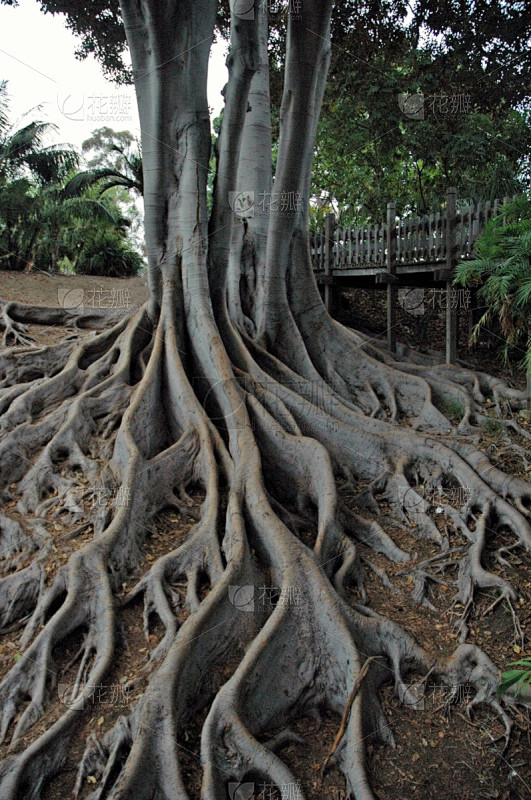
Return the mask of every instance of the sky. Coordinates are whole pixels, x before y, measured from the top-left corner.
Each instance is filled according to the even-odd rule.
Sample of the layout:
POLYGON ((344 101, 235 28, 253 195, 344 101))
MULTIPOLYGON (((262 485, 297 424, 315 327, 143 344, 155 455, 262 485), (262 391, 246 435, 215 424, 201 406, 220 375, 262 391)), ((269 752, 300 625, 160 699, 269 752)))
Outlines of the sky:
MULTIPOLYGON (((118 131, 128 130, 139 137, 140 129, 133 87, 117 86, 105 78, 98 62, 93 56, 81 61, 74 56, 79 40, 66 27, 61 16, 44 15, 35 0, 20 0, 17 8, 0 5, 0 78, 8 81, 11 120, 24 122, 23 116, 29 112, 26 122, 35 119, 53 122, 59 130, 49 143, 68 143, 76 146, 80 151, 82 142, 97 128, 106 126, 118 131)), ((223 100, 220 93, 227 80, 225 61, 226 46, 221 42, 213 47, 210 59, 208 86, 208 100, 215 117, 222 108, 223 100)))

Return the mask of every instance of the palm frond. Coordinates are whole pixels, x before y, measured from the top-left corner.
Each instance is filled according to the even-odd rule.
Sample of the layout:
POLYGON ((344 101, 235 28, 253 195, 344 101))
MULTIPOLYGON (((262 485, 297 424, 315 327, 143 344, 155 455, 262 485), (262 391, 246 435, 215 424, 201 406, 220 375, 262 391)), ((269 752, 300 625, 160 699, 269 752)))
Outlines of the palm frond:
POLYGON ((62 181, 72 170, 78 166, 79 161, 79 157, 76 152, 70 149, 58 149, 53 147, 49 147, 36 152, 27 154, 24 159, 25 164, 30 171, 44 184, 52 184, 62 181))
POLYGON ((527 369, 531 369, 531 340, 529 336, 531 313, 531 198, 522 195, 501 208, 499 214, 490 220, 476 243, 474 260, 457 264, 454 282, 466 286, 479 286, 478 295, 487 308, 472 334, 472 341, 476 341, 482 327, 496 318, 506 341, 503 350, 504 359, 508 360, 510 348, 519 347, 526 353, 522 365, 527 369))
POLYGON ((97 187, 100 195, 109 189, 118 186, 131 189, 137 189, 135 182, 117 170, 110 168, 99 168, 82 172, 77 174, 71 178, 64 188, 64 197, 71 197, 79 196, 90 187, 97 187))

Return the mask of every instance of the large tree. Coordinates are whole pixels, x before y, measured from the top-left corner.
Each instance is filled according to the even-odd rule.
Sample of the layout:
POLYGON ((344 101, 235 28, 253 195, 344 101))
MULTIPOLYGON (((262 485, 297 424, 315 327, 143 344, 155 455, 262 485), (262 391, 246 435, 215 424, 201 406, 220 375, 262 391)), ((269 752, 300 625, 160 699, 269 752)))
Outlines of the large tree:
MULTIPOLYGON (((145 666, 146 690, 101 738, 91 735, 79 768, 78 792, 88 775, 97 785, 91 797, 184 800, 191 792, 183 767, 183 729, 201 718, 202 798, 221 800, 229 784, 257 776, 281 788, 297 780, 274 750, 289 735, 265 741, 266 732, 325 707, 341 714, 358 684, 336 760, 345 778, 347 793, 359 800, 373 800, 364 764, 365 744, 373 738, 393 741, 378 689, 391 680, 402 701, 416 708, 423 682, 411 689, 407 682, 430 674, 448 685, 469 684, 475 692, 471 704, 488 703, 501 718, 509 735, 511 720, 496 695, 499 671, 483 651, 467 642, 467 622, 476 588, 492 587, 511 602, 516 592, 505 579, 482 566, 481 557, 489 531, 502 525, 524 548, 531 549, 529 484, 501 473, 472 443, 489 405, 496 407, 502 425, 526 433, 506 410, 522 408, 525 395, 482 373, 390 353, 334 321, 323 306, 312 271, 307 236, 311 162, 330 55, 331 0, 302 0, 299 15, 289 14, 278 155, 272 184, 267 51, 268 22, 264 7, 235 0, 230 26, 231 48, 211 213, 207 219, 207 187, 211 140, 206 88, 209 53, 216 23, 217 0, 121 0, 121 11, 131 56, 142 131, 146 239, 149 262, 149 302, 80 345, 70 341, 33 351, 15 347, 2 352, 2 493, 17 504, 0 518, 3 537, 16 550, 31 545, 35 555, 27 566, 10 558, 11 571, 0 585, 1 624, 8 629, 29 616, 20 642, 23 652, 0 685, 0 733, 14 742, 32 728, 36 736, 0 764, 2 798, 42 798, 47 781, 59 770, 88 696, 113 668, 122 583, 143 573, 124 601, 143 599, 146 635, 158 615, 165 632, 145 666), (412 561, 385 530, 384 518, 414 523, 413 531, 448 549, 448 536, 434 524, 424 492, 450 485, 468 489, 470 503, 446 506, 447 519, 465 537, 456 594, 463 607, 459 645, 451 656, 433 661, 410 634, 368 607, 358 541, 396 562, 412 561), (42 517, 62 500, 75 517, 71 494, 87 484, 120 493, 129 500, 94 512, 82 522, 94 531, 47 583, 41 565, 51 543, 42 517), (54 659, 75 631, 80 642, 74 702, 41 734, 37 723, 49 704, 56 677, 54 659), (188 536, 151 564, 143 548, 157 512, 169 506, 198 517, 188 536), (365 499, 367 516, 356 516, 340 504, 338 486, 365 499), (253 606, 253 589, 277 586, 279 603, 253 606), (457 425, 445 413, 449 406, 462 408, 457 425), (355 587, 360 602, 352 605, 346 588, 355 587), (218 668, 224 677, 220 684, 211 679, 218 668), (296 588, 298 603, 285 602, 296 588)), ((15 344, 22 323, 75 321, 74 312, 6 304, 1 307, 5 327, 15 344)), ((418 601, 422 602, 431 570, 424 563, 411 565, 418 601)), ((110 318, 95 314, 76 317, 79 325, 102 325, 110 318)))

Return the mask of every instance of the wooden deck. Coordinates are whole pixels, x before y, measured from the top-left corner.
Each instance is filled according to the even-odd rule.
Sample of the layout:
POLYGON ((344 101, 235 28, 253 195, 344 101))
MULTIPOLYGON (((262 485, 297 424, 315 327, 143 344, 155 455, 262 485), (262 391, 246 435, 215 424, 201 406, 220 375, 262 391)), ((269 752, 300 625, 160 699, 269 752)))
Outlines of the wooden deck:
POLYGON ((378 224, 359 227, 347 227, 335 226, 332 214, 327 219, 327 224, 324 231, 311 231, 310 238, 313 267, 318 276, 330 275, 337 277, 374 276, 392 266, 396 268, 396 275, 437 272, 446 268, 450 251, 454 262, 470 259, 473 255, 475 242, 487 221, 499 213, 502 206, 514 198, 506 198, 469 206, 455 213, 455 189, 447 191, 446 210, 418 218, 397 218, 394 213, 394 206, 389 203, 387 219, 378 224), (392 251, 389 260, 389 243, 392 251))
MULTIPOLYGON (((451 296, 453 275, 457 262, 474 258, 474 245, 487 221, 502 211, 502 207, 515 198, 508 197, 457 209, 455 188, 449 188, 447 192, 443 211, 417 218, 397 218, 395 204, 387 204, 387 219, 377 224, 359 227, 337 227, 333 213, 326 216, 324 231, 310 231, 310 245, 313 268, 318 282, 322 287, 326 306, 330 310, 333 287, 342 285, 374 287, 378 284, 387 284, 387 339, 391 351, 397 351, 395 334, 397 294, 399 286, 445 287, 448 297, 451 296)), ((457 312, 452 302, 446 302, 446 363, 455 363, 457 356, 457 312)))

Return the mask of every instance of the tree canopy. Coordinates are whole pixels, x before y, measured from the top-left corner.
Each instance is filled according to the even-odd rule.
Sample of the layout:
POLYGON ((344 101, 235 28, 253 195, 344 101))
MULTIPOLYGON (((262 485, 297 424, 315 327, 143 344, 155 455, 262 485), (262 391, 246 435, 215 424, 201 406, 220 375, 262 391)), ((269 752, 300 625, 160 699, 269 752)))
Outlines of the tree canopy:
MULTIPOLYGON (((330 200, 345 222, 375 220, 383 216, 387 202, 394 200, 402 212, 422 213, 440 206, 446 187, 454 184, 462 198, 485 199, 517 193, 530 177, 528 158, 530 144, 528 103, 531 87, 531 13, 524 2, 509 4, 495 0, 484 3, 376 2, 348 0, 336 6, 331 25, 331 64, 318 135, 312 187, 316 209, 330 200), (424 95, 422 119, 407 117, 399 99, 419 93, 424 95)), ((46 0, 38 0, 46 13, 64 14, 68 26, 80 39, 79 57, 94 53, 107 74, 120 82, 131 81, 124 30, 118 1, 85 4, 46 0)), ((270 80, 273 121, 273 143, 276 148, 284 60, 287 7, 283 3, 273 5, 270 17, 270 80)), ((229 3, 218 5, 216 23, 219 36, 228 37, 229 3)))

